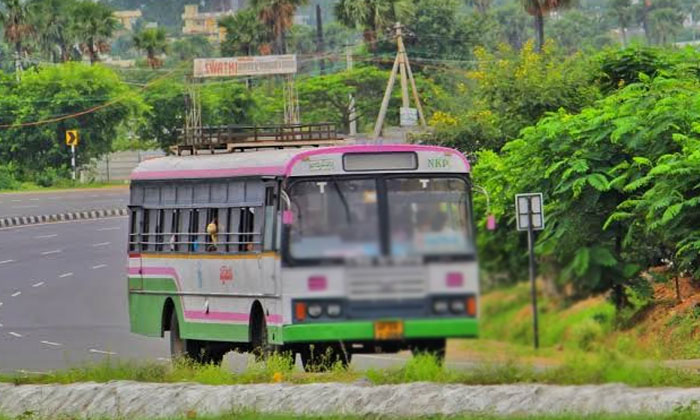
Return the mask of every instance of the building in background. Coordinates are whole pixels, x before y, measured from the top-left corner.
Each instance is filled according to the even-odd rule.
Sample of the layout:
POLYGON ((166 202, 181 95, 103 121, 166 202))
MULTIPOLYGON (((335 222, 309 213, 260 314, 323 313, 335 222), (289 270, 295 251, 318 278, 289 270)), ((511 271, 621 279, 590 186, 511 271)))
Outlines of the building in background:
MULTIPOLYGON (((185 5, 185 9, 182 18, 183 23, 182 32, 185 35, 200 35, 205 36, 211 41, 216 42, 220 42, 224 40, 226 35, 225 29, 218 26, 218 20, 228 15, 232 15, 236 12, 231 7, 224 11, 214 12, 200 12, 197 4, 185 5)), ((226 2, 231 6, 235 2, 226 2)))
POLYGON ((143 16, 141 10, 121 10, 113 12, 113 16, 117 19, 124 29, 128 31, 133 31, 133 28, 136 21, 143 16))

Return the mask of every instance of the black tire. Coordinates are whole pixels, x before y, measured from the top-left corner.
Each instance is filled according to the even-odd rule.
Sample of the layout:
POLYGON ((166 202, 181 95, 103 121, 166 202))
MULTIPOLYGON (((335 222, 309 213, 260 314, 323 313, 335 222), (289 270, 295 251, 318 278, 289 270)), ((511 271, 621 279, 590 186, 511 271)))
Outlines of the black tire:
POLYGON ((339 362, 343 368, 347 368, 351 362, 352 358, 352 353, 342 346, 334 344, 310 344, 301 347, 299 351, 303 367, 306 372, 324 372, 330 370, 339 362))
POLYGON ((434 356, 438 361, 438 362, 443 363, 445 358, 446 343, 446 339, 442 338, 443 339, 429 339, 423 340, 413 343, 410 347, 413 355, 424 354, 430 354, 434 356))
POLYGON ((197 363, 204 364, 221 364, 226 351, 222 349, 215 348, 208 343, 203 341, 186 339, 181 337, 179 327, 179 323, 176 311, 173 310, 170 321, 170 340, 171 360, 175 362, 181 359, 186 358, 197 363))
POLYGON ((251 340, 250 338, 251 351, 252 353, 258 361, 265 361, 273 352, 273 346, 271 346, 268 340, 268 333, 266 325, 266 321, 261 311, 257 310, 253 314, 250 333, 251 340))

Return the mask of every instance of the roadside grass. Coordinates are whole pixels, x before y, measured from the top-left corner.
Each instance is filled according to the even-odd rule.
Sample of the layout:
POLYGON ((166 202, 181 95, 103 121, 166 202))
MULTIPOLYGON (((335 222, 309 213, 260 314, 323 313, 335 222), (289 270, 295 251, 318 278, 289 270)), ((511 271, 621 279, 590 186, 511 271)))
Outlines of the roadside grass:
POLYGON ((106 382, 116 380, 165 383, 190 382, 213 385, 228 385, 262 383, 274 383, 303 384, 317 382, 345 382, 365 381, 375 385, 417 382, 430 382, 451 384, 484 385, 530 383, 569 385, 621 383, 636 387, 658 387, 662 386, 691 387, 700 386, 700 374, 689 371, 664 367, 654 362, 630 361, 618 353, 608 352, 604 354, 580 355, 568 359, 559 365, 543 368, 511 362, 499 363, 481 363, 472 368, 458 370, 446 368, 430 355, 419 355, 410 359, 401 367, 381 369, 372 369, 362 372, 336 364, 328 372, 308 373, 296 370, 290 357, 274 355, 266 362, 251 362, 243 372, 232 373, 223 367, 212 365, 201 365, 185 360, 178 361, 174 364, 137 362, 111 360, 42 374, 22 373, 0 376, 0 381, 17 384, 34 384, 90 382, 106 382))
MULTIPOLYGON (((599 414, 587 415, 571 414, 549 415, 529 415, 501 416, 490 414, 474 414, 454 416, 425 416, 415 417, 367 415, 359 416, 337 415, 303 415, 288 413, 273 414, 250 412, 233 412, 217 416, 198 416, 193 411, 180 417, 161 418, 157 420, 191 420, 195 419, 204 420, 285 420, 289 419, 310 420, 377 420, 381 419, 404 420, 541 420, 697 420, 698 412, 691 409, 680 409, 673 413, 663 414, 631 414, 619 415, 599 414)), ((0 420, 42 420, 41 416, 28 412, 14 418, 0 415, 0 420)), ((61 420, 107 420, 105 419, 85 419, 81 417, 72 417, 60 416, 61 420)), ((131 418, 127 420, 156 420, 143 418, 131 418)))

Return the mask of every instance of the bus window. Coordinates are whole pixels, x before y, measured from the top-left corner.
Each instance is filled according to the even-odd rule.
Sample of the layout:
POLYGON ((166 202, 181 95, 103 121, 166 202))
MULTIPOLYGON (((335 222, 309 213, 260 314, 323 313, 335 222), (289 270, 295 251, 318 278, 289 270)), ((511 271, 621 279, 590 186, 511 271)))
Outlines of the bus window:
POLYGON ((474 250, 469 225, 468 198, 468 189, 465 181, 455 178, 392 178, 387 181, 391 246, 391 254, 397 256, 412 256, 446 254, 472 254, 474 250))
POLYGON ((290 191, 291 205, 294 215, 289 237, 290 254, 296 259, 324 258, 367 257, 379 256, 381 252, 378 202, 376 181, 372 179, 330 179, 326 181, 304 181, 293 184, 290 191))
POLYGON ((148 234, 149 230, 150 220, 150 210, 144 208, 142 212, 143 218, 141 225, 141 234, 142 232, 140 243, 140 251, 148 251, 148 244, 150 240, 150 235, 148 234))
POLYGON ((180 220, 180 211, 181 210, 177 209, 172 210, 172 215, 170 227, 170 233, 168 241, 168 249, 173 252, 180 250, 179 240, 180 220))
POLYGON ((129 251, 140 251, 139 244, 139 226, 140 221, 139 220, 142 210, 138 208, 130 208, 130 218, 129 241, 129 251))
POLYGON ((238 231, 239 233, 238 238, 239 246, 238 248, 239 252, 250 252, 256 249, 254 242, 256 239, 254 234, 255 218, 254 208, 241 208, 240 211, 239 226, 238 231))
POLYGON ((189 251, 192 252, 199 252, 199 244, 197 232, 198 232, 199 218, 199 213, 198 209, 191 209, 189 216, 189 251))
POLYGON ((218 234, 219 230, 218 219, 218 209, 207 209, 206 214, 206 227, 205 229, 206 235, 205 239, 207 252, 216 252, 218 249, 218 234))
POLYGON ((275 218, 276 212, 274 188, 273 186, 267 186, 265 192, 265 211, 263 243, 263 250, 273 250, 274 238, 275 218))
POLYGON ((158 210, 155 210, 156 214, 154 242, 155 242, 155 251, 159 252, 163 251, 163 244, 164 240, 163 237, 164 227, 165 211, 162 209, 158 210))

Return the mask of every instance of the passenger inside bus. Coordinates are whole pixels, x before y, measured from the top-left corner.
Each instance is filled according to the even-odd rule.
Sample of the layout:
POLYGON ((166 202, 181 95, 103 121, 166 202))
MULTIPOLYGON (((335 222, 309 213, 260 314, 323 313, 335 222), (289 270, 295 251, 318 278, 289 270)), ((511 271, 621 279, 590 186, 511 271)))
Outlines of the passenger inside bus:
POLYGON ((207 226, 206 231, 210 238, 210 242, 207 248, 207 252, 217 252, 218 235, 218 231, 217 218, 214 218, 207 226))

